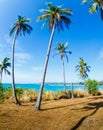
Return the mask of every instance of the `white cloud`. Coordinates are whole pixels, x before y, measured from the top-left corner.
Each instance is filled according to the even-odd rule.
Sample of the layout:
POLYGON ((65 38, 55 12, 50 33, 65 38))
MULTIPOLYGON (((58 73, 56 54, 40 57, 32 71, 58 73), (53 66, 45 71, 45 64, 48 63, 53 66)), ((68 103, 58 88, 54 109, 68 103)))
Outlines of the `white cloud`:
POLYGON ((26 53, 19 52, 21 53, 15 53, 15 56, 20 59, 25 59, 23 60, 31 59, 31 58, 30 54, 26 53))
MULTIPOLYGON (((12 46, 13 38, 14 37, 11 37, 7 34, 5 34, 4 37, 4 41, 6 42, 6 46, 9 45, 11 49, 12 46)), ((20 48, 19 43, 17 39, 16 38, 16 42, 15 46, 16 50, 21 51, 23 51, 21 47, 20 48)))
POLYGON ((98 60, 102 60, 103 58, 103 47, 99 53, 98 60))
POLYGON ((5 39, 6 43, 12 44, 12 38, 7 34, 4 35, 4 41, 5 39))
POLYGON ((37 66, 39 67, 34 67, 32 68, 34 72, 35 71, 41 71, 42 69, 42 67, 37 66))
POLYGON ((0 44, 0 49, 4 48, 3 47, 3 44, 1 42, 0 44))
POLYGON ((31 59, 31 55, 27 53, 23 53, 19 52, 21 53, 15 53, 16 66, 20 67, 21 66, 24 64, 26 64, 28 61, 29 60, 31 59))

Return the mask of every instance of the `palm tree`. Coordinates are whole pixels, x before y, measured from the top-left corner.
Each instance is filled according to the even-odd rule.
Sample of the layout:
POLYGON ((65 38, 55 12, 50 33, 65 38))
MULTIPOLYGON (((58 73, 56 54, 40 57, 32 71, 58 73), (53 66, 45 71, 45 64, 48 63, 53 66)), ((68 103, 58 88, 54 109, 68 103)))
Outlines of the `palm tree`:
POLYGON ((82 0, 82 2, 83 4, 88 3, 92 2, 91 3, 89 10, 89 11, 91 14, 95 13, 99 8, 100 10, 101 19, 103 20, 103 0, 82 0))
POLYGON ((63 68, 63 72, 64 86, 64 91, 66 94, 66 87, 65 76, 65 72, 64 59, 66 57, 68 63, 68 55, 66 54, 72 54, 70 53, 72 52, 67 50, 68 46, 68 44, 67 43, 63 44, 64 43, 58 43, 58 44, 55 49, 57 51, 55 55, 60 54, 62 62, 63 68))
POLYGON ((5 57, 0 65, 0 74, 1 78, 0 82, 2 83, 2 76, 3 72, 6 74, 10 75, 10 70, 9 72, 8 67, 11 67, 11 63, 9 62, 10 58, 5 57))
POLYGON ((88 77, 88 72, 90 72, 90 69, 91 67, 87 65, 87 64, 84 60, 83 58, 80 58, 78 65, 76 67, 76 71, 78 71, 80 73, 78 74, 81 79, 85 82, 85 81, 88 77))
POLYGON ((68 29, 69 29, 69 25, 71 22, 71 21, 67 16, 71 15, 72 14, 71 10, 67 9, 68 8, 64 9, 61 9, 62 6, 53 6, 52 3, 47 3, 47 5, 48 9, 42 9, 39 11, 43 13, 44 14, 38 17, 38 21, 44 20, 44 22, 42 26, 42 27, 47 23, 49 26, 50 31, 51 29, 51 34, 48 46, 48 48, 45 61, 43 75, 40 89, 36 105, 35 104, 35 109, 38 110, 40 109, 41 102, 43 90, 45 81, 47 67, 48 65, 49 57, 52 44, 54 33, 55 29, 57 28, 59 32, 62 28, 63 31, 63 23, 65 24, 68 29))
POLYGON ((17 96, 15 90, 15 86, 14 71, 14 60, 15 46, 16 40, 19 34, 21 35, 21 34, 25 35, 25 33, 26 33, 30 34, 32 29, 32 27, 26 23, 30 22, 30 19, 28 18, 23 17, 19 16, 18 15, 18 20, 15 22, 11 28, 10 33, 10 37, 14 32, 14 36, 12 46, 12 85, 13 93, 15 104, 21 105, 20 104, 17 98, 17 96))

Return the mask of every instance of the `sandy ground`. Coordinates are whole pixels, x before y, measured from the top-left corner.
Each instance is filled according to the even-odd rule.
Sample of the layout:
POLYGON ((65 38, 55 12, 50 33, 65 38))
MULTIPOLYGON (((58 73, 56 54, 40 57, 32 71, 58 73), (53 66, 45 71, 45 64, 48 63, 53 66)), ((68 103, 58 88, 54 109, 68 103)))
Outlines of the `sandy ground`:
POLYGON ((40 111, 35 111, 34 108, 34 104, 36 103, 22 103, 22 105, 20 106, 16 106, 15 104, 11 103, 4 103, 0 104, 0 130, 103 130, 103 96, 88 96, 90 97, 71 99, 63 99, 59 100, 49 101, 42 102, 42 106, 40 111))

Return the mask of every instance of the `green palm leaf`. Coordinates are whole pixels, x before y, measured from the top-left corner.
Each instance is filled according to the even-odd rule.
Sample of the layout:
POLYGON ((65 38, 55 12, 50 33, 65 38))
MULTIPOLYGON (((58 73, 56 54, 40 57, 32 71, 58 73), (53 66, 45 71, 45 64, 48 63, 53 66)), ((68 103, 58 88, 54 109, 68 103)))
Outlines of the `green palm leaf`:
POLYGON ((49 9, 44 9, 38 10, 42 13, 44 13, 42 15, 37 18, 37 21, 45 20, 46 22, 45 21, 42 25, 43 28, 45 24, 48 24, 49 25, 49 29, 52 29, 53 28, 53 24, 56 23, 56 29, 57 27, 58 31, 63 30, 63 24, 64 22, 66 26, 69 30, 69 25, 71 22, 71 20, 67 17, 65 16, 68 15, 72 15, 72 11, 71 10, 66 8, 67 9, 61 9, 62 7, 62 5, 58 6, 53 6, 52 3, 48 2, 50 3, 46 3, 46 4, 48 8, 49 9))
POLYGON ((90 6, 89 11, 90 13, 94 13, 98 10, 99 6, 97 2, 94 3, 90 6))
POLYGON ((96 12, 97 12, 98 9, 100 9, 100 14, 102 21, 103 19, 103 1, 101 0, 82 0, 82 4, 91 3, 90 7, 89 8, 89 12, 92 14, 96 12))

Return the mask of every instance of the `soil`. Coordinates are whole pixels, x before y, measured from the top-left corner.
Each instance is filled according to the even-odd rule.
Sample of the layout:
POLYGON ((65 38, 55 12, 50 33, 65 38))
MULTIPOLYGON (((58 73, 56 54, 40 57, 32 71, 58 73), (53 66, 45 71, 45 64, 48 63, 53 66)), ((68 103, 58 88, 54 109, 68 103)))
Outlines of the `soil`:
POLYGON ((34 106, 35 104, 34 102, 30 103, 22 103, 22 105, 20 106, 18 106, 13 103, 4 103, 0 104, 0 130, 103 130, 103 96, 89 96, 89 97, 70 99, 64 99, 58 100, 46 101, 42 102, 41 108, 42 109, 38 111, 34 110, 34 106))

